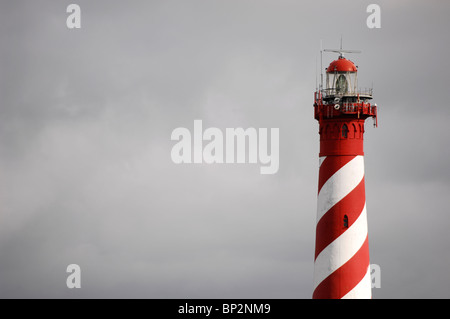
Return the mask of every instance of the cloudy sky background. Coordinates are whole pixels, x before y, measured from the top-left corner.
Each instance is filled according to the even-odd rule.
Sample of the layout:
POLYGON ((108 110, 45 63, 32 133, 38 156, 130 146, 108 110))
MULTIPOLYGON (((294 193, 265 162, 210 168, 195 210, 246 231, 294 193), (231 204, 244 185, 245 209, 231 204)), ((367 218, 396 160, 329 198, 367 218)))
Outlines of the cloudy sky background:
MULTIPOLYGON (((379 128, 373 129, 371 119, 367 120, 365 139, 366 191, 371 262, 381 266, 381 288, 373 290, 374 298, 450 298, 450 215, 450 173, 448 84, 450 47, 448 39, 450 3, 443 1, 376 1, 381 7, 381 29, 367 29, 366 22, 368 1, 207 0, 171 1, 75 1, 81 8, 81 29, 69 30, 66 26, 68 1, 0 1, 0 298, 97 298, 101 297, 150 298, 310 298, 312 294, 319 140, 312 107, 320 39, 326 47, 337 48, 342 34, 345 48, 363 50, 362 54, 349 56, 359 67, 359 86, 374 87, 375 102, 379 105, 379 128), (276 175, 260 175, 259 164, 175 165, 170 158, 172 130, 178 127, 193 129, 193 119, 203 119, 203 127, 276 127, 280 129, 280 169, 276 175), (66 288, 66 266, 73 263, 81 265, 81 289, 66 288)), ((325 54, 324 67, 337 56, 325 54)))

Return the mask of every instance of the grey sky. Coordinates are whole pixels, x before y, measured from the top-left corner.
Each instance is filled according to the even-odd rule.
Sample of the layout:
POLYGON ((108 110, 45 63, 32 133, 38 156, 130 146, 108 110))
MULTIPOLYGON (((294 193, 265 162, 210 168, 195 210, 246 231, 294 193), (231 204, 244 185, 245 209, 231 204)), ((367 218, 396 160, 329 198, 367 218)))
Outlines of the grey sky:
MULTIPOLYGON (((371 261, 381 266, 381 288, 373 290, 374 298, 450 298, 450 227, 449 110, 447 105, 450 46, 448 39, 450 4, 444 1, 376 1, 381 7, 381 29, 366 28, 366 6, 374 1, 328 1, 246 0, 208 1, 0 1, 0 298, 21 297, 256 298, 311 298, 312 290, 319 142, 312 106, 316 75, 316 64, 321 38, 325 47, 337 48, 342 34, 345 48, 362 50, 362 54, 349 56, 359 67, 359 86, 374 86, 374 101, 379 105, 379 129, 372 128, 372 120, 366 122, 365 146, 366 190, 371 261), (172 129, 183 126, 192 129, 194 119, 203 119, 203 127, 280 127, 280 169, 276 175, 259 175, 259 164, 175 165, 170 158, 172 129), (73 2, 81 6, 82 29, 70 31, 66 26, 66 6, 73 2), (66 266, 72 263, 81 265, 82 289, 66 288, 66 266)), ((325 54, 324 67, 337 56, 325 54)))

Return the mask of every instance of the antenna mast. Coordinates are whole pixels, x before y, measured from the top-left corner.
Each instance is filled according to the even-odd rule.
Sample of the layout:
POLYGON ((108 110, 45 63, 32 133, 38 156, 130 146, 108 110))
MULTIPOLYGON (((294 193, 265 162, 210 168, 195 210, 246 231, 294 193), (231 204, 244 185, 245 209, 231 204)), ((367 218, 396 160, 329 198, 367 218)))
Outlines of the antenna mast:
POLYGON ((327 52, 333 52, 338 53, 340 54, 340 58, 344 58, 344 54, 342 53, 361 53, 361 51, 359 50, 343 50, 342 48, 340 49, 325 49, 322 51, 327 52))
POLYGON ((321 92, 323 88, 323 68, 322 63, 323 57, 323 53, 322 40, 320 40, 320 63, 321 61, 320 66, 321 74, 320 83, 319 92, 321 92))

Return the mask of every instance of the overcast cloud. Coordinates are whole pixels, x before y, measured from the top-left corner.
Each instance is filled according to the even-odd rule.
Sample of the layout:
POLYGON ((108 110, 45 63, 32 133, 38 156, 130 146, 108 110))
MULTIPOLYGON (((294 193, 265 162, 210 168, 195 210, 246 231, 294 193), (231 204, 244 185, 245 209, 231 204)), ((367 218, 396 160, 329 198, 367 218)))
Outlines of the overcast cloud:
MULTIPOLYGON (((172 298, 308 298, 312 297, 319 138, 312 107, 320 39, 326 47, 337 48, 342 34, 345 48, 362 50, 362 54, 349 56, 359 67, 359 86, 374 87, 374 100, 379 107, 379 128, 374 129, 370 118, 366 123, 365 145, 366 189, 371 262, 381 266, 381 288, 373 290, 374 298, 450 298, 450 214, 450 173, 448 83, 450 48, 448 39, 450 3, 443 1, 376 1, 381 7, 381 29, 368 29, 366 8, 372 1, 229 0, 225 1, 11 1, 0 0, 0 297, 5 298, 97 298, 101 297, 172 298), (178 127, 193 129, 193 120, 201 119, 205 127, 272 127, 280 129, 280 168, 276 175, 260 175, 259 164, 175 165, 170 158, 172 130, 178 127), (80 264, 82 289, 66 288, 66 266, 73 263, 80 264), (81 29, 68 30, 66 7, 73 2, 81 5, 81 29)), ((324 67, 337 56, 325 54, 324 67)))

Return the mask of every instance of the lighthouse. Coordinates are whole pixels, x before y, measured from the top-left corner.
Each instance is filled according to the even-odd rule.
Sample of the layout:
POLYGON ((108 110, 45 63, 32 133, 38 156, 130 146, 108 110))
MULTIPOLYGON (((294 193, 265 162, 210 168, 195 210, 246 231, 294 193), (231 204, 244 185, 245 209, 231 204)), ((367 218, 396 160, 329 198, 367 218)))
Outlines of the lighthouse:
POLYGON ((320 140, 318 192, 314 268, 314 285, 313 298, 339 299, 344 298, 372 298, 368 238, 368 231, 365 192, 364 161, 363 139, 365 120, 372 116, 375 126, 377 126, 377 106, 370 103, 372 99, 372 89, 359 89, 357 79, 358 67, 350 60, 344 57, 344 53, 359 53, 359 51, 343 50, 325 50, 323 51, 339 53, 338 58, 330 63, 326 70, 325 89, 321 83, 314 96, 314 118, 318 120, 320 140))

